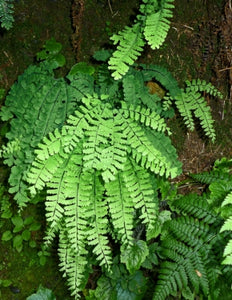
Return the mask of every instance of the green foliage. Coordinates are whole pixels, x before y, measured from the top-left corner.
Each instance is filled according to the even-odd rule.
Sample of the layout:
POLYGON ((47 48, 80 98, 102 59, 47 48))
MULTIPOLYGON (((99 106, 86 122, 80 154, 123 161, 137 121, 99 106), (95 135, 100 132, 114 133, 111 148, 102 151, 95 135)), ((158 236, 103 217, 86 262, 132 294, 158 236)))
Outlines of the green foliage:
POLYGON ((47 60, 53 67, 53 69, 64 66, 66 62, 65 59, 65 57, 60 53, 62 48, 62 46, 59 42, 58 44, 54 38, 49 39, 51 40, 46 41, 45 45, 42 47, 45 48, 41 51, 37 53, 37 59, 40 60, 47 60))
POLYGON ((115 46, 118 44, 117 49, 113 54, 109 61, 109 69, 113 71, 112 75, 115 80, 121 79, 123 75, 127 73, 130 65, 132 65, 141 54, 146 40, 152 49, 158 49, 163 43, 167 35, 168 31, 170 27, 170 20, 169 20, 172 16, 172 10, 175 6, 172 4, 173 0, 143 0, 144 5, 143 3, 140 7, 140 14, 137 15, 137 19, 134 24, 130 27, 125 27, 125 29, 116 34, 111 37, 115 46))
MULTIPOLYGON (((169 295, 176 296, 181 294, 185 299, 197 299, 196 296, 203 295, 208 299, 218 299, 219 295, 221 291, 219 282, 223 279, 223 268, 218 261, 219 257, 222 257, 222 247, 221 243, 225 238, 220 238, 219 231, 222 220, 214 211, 207 202, 205 198, 196 194, 190 194, 186 196, 180 196, 175 200, 171 202, 172 211, 179 214, 171 220, 167 221, 162 232, 161 237, 160 253, 162 260, 158 274, 158 279, 154 294, 152 298, 156 300, 167 299, 169 295), (191 298, 185 298, 188 294, 191 298)), ((229 291, 230 282, 227 287, 229 291)))
POLYGON ((207 105, 202 94, 204 92, 210 95, 215 96, 221 98, 224 96, 219 92, 209 83, 207 83, 198 79, 191 82, 186 80, 186 89, 181 91, 183 92, 177 95, 175 103, 180 113, 184 119, 186 126, 192 131, 194 127, 193 115, 191 114, 194 113, 194 117, 198 118, 203 129, 206 135, 212 139, 212 141, 215 141, 215 132, 213 128, 213 121, 211 116, 210 109, 207 105))
MULTIPOLYGON (((45 189, 47 194, 45 202, 47 223, 45 242, 46 246, 50 245, 56 235, 60 236, 58 250, 61 269, 66 277, 73 296, 78 298, 85 285, 93 265, 100 265, 103 272, 111 273, 113 266, 113 243, 120 246, 120 258, 133 278, 142 266, 150 268, 157 263, 157 255, 151 252, 154 247, 148 243, 160 235, 164 224, 171 219, 171 213, 166 210, 159 212, 159 189, 164 196, 168 188, 162 178, 175 177, 181 173, 181 165, 170 139, 171 130, 166 126, 166 120, 174 111, 171 105, 174 101, 188 126, 187 117, 189 112, 196 111, 198 102, 188 102, 188 109, 184 110, 185 101, 179 96, 190 93, 196 93, 206 91, 213 95, 219 95, 212 86, 198 80, 188 84, 187 92, 181 89, 169 71, 159 66, 144 66, 130 67, 126 76, 121 80, 113 80, 106 65, 102 64, 98 71, 93 74, 94 69, 86 64, 76 64, 65 78, 55 78, 54 69, 61 66, 63 60, 59 58, 60 45, 51 39, 37 57, 43 60, 37 66, 30 66, 12 87, 1 110, 1 119, 10 123, 10 130, 7 134, 8 144, 2 148, 1 154, 6 164, 11 167, 11 173, 9 178, 10 190, 21 209, 32 201, 35 195, 45 189), (165 98, 156 94, 150 94, 145 83, 152 80, 161 85, 166 93, 165 98), (141 234, 146 241, 140 238, 141 234)), ((4 239, 14 239, 14 246, 20 248, 23 240, 29 237, 31 230, 24 232, 24 220, 14 219, 15 230, 21 233, 14 238, 11 232, 5 233, 4 239)), ((199 106, 204 113, 194 115, 200 119, 203 128, 210 139, 214 138, 210 112, 200 101, 199 106)), ((44 247, 39 253, 40 263, 44 264, 48 251, 44 247)))
POLYGON ((2 27, 7 29, 8 30, 13 26, 12 23, 14 22, 13 11, 14 6, 13 4, 13 0, 0 0, 0 19, 1 25, 2 27))
POLYGON ((40 285, 36 293, 35 293, 28 297, 27 298, 26 300, 56 300, 56 298, 51 290, 43 287, 43 286, 40 285))
POLYGON ((27 241, 30 247, 35 247, 36 245, 35 241, 32 238, 32 233, 39 230, 41 226, 38 222, 36 222, 32 216, 29 216, 25 218, 17 214, 10 217, 11 222, 13 226, 12 230, 7 229, 7 230, 2 232, 1 240, 6 242, 12 240, 12 244, 15 249, 20 253, 23 249, 23 244, 27 241))
POLYGON ((113 264, 111 273, 106 273, 106 275, 101 276, 98 281, 96 290, 89 290, 85 300, 95 300, 99 299, 106 300, 122 300, 126 299, 131 300, 139 300, 143 299, 144 294, 147 288, 146 283, 147 285, 147 280, 143 275, 141 271, 136 271, 129 275, 124 265, 119 263, 118 257, 116 257, 113 264))
POLYGON ((15 198, 20 208, 25 206, 28 201, 30 201, 26 192, 27 186, 24 181, 26 171, 30 165, 34 158, 34 151, 41 139, 52 130, 62 126, 69 114, 73 112, 77 103, 79 97, 83 97, 82 90, 76 91, 75 84, 68 84, 64 78, 55 78, 53 72, 54 64, 57 68, 57 60, 49 59, 48 61, 42 62, 37 66, 29 66, 27 70, 19 77, 17 82, 12 87, 6 99, 4 108, 1 111, 1 117, 3 121, 10 120, 10 131, 6 136, 9 141, 7 148, 3 148, 1 155, 5 158, 4 162, 10 167, 14 166, 11 170, 11 174, 9 180, 11 187, 9 193, 15 193, 15 198))
POLYGON ((232 165, 232 161, 225 158, 220 159, 222 160, 217 160, 211 172, 206 172, 199 174, 191 174, 191 177, 201 182, 209 184, 208 188, 210 193, 208 199, 209 204, 224 218, 224 222, 221 228, 221 233, 226 232, 230 235, 230 239, 224 249, 224 257, 223 264, 232 265, 232 233, 231 235, 232 227, 232 177, 231 173, 232 165))

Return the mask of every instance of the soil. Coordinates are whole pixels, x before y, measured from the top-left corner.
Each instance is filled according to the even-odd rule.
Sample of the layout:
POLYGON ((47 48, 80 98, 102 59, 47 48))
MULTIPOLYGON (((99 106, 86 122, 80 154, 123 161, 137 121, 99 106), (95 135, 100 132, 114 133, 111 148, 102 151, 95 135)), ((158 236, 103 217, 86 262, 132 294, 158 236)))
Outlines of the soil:
MULTIPOLYGON (((177 116, 171 121, 170 126, 174 129, 172 139, 183 165, 183 174, 175 180, 181 181, 187 178, 187 174, 210 170, 215 160, 225 156, 230 158, 232 154, 231 104, 232 100, 232 15, 231 0, 175 0, 175 6, 174 15, 166 41, 159 50, 153 51, 147 46, 139 60, 141 62, 163 65, 168 68, 183 87, 185 79, 199 78, 211 82, 221 91, 224 96, 222 100, 215 98, 206 98, 214 116, 217 141, 213 144, 205 138, 199 130, 192 132, 186 131, 181 119, 177 116)), ((15 4, 15 22, 12 29, 8 31, 1 29, 0 34, 0 89, 4 89, 6 94, 19 75, 24 71, 26 67, 35 61, 36 53, 40 51, 45 41, 53 37, 63 45, 63 52, 68 62, 62 72, 66 73, 76 61, 91 62, 91 58, 96 50, 110 46, 109 37, 120 30, 126 25, 130 25, 138 11, 140 0, 127 1, 121 0, 59 0, 17 0, 15 4)), ((13 284, 20 287, 20 293, 15 294, 9 288, 2 291, 7 299, 24 299, 42 282, 51 281, 50 287, 58 292, 58 285, 64 286, 60 275, 55 279, 51 276, 36 282, 35 274, 28 273, 24 263, 19 264, 21 254, 13 252, 1 245, 5 256, 0 267, 7 269, 9 275, 13 280, 13 284), (27 283, 21 279, 17 282, 17 278, 23 271, 26 275, 27 283)), ((37 266, 36 274, 54 274, 54 263, 49 271, 37 266)), ((192 186, 188 185, 181 190, 181 192, 193 190, 192 186)), ((59 291, 58 299, 70 299, 59 291)), ((193 187, 198 190, 201 187, 193 187)))

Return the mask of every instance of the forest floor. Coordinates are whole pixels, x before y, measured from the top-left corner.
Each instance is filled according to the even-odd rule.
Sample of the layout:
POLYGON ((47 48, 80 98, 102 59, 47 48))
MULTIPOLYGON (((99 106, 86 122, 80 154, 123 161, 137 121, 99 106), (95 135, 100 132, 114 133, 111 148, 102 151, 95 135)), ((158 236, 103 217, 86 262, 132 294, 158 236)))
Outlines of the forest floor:
MULTIPOLYGON (((220 91, 224 95, 223 99, 206 98, 210 107, 214 118, 217 137, 214 144, 205 139, 199 130, 192 132, 186 131, 180 118, 177 116, 172 120, 170 125, 173 129, 173 142, 178 151, 179 157, 183 164, 183 175, 176 180, 179 181, 185 179, 188 173, 193 173, 210 170, 215 160, 224 156, 228 158, 232 157, 232 139, 231 114, 232 92, 231 88, 232 80, 232 12, 228 1, 221 0, 175 0, 175 6, 174 15, 166 41, 159 50, 153 51, 147 46, 139 62, 163 65, 169 70, 183 87, 185 80, 197 78, 213 83, 220 91)), ((78 61, 91 62, 91 58, 95 51, 105 47, 109 44, 109 37, 120 30, 126 25, 130 25, 138 11, 140 0, 134 0, 77 0, 73 1, 61 0, 20 0, 15 2, 15 22, 9 31, 0 30, 0 89, 4 90, 6 94, 19 75, 23 73, 26 67, 35 62, 36 53, 40 51, 46 40, 53 37, 63 45, 63 52, 67 62, 64 74, 78 61)), ((63 280, 56 267, 57 261, 53 261, 45 268, 36 265, 36 254, 29 249, 27 258, 13 249, 12 251, 2 244, 0 259, 0 270, 5 278, 10 278, 12 283, 9 287, 1 289, 3 299, 22 300, 26 298, 32 289, 36 289, 41 282, 55 290, 58 299, 72 299, 62 293, 63 280)), ((5 181, 6 171, 1 167, 1 180, 5 181)), ((4 124, 0 125, 1 136, 4 132, 4 124)), ((192 190, 192 186, 187 186, 184 191, 192 190)))

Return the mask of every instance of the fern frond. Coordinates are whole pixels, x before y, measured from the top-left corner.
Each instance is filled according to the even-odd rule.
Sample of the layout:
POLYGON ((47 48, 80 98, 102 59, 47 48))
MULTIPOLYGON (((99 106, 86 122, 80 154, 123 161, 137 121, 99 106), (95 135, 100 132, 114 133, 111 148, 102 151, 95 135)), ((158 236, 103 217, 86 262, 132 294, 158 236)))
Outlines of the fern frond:
MULTIPOLYGON (((123 111, 121 115, 123 122, 123 132, 125 137, 127 137, 128 144, 132 152, 132 156, 135 160, 138 163, 142 166, 148 168, 153 172, 157 174, 169 176, 176 176, 179 171, 177 161, 170 159, 174 153, 172 153, 173 149, 165 149, 157 143, 157 140, 152 143, 147 133, 144 129, 131 119, 125 117, 123 111), (170 153, 170 155, 167 154, 170 153)), ((167 142, 165 135, 159 135, 159 132, 154 132, 154 139, 158 138, 159 142, 167 142)))
POLYGON ((92 180, 93 184, 92 194, 90 204, 92 206, 87 208, 93 212, 91 217, 90 228, 86 232, 89 245, 94 246, 93 252, 96 254, 97 258, 100 262, 100 266, 102 265, 109 270, 112 263, 111 250, 109 246, 109 241, 107 236, 108 232, 108 222, 107 218, 108 212, 108 207, 107 200, 102 198, 105 190, 99 178, 99 174, 95 172, 92 176, 92 180))
POLYGON ((208 83, 204 80, 196 79, 191 80, 193 81, 185 81, 187 87, 186 90, 188 91, 201 92, 205 92, 210 95, 217 97, 221 99, 223 98, 223 95, 210 83, 208 83))
POLYGON ((133 198, 134 207, 141 212, 139 217, 142 221, 143 224, 146 224, 146 229, 147 239, 151 239, 153 236, 154 228, 157 220, 158 210, 158 198, 152 186, 150 174, 143 168, 138 165, 134 162, 128 159, 127 164, 126 162, 125 168, 122 174, 127 188, 130 193, 132 200, 133 198))
MULTIPOLYGON (((222 262, 222 264, 228 265, 232 265, 232 239, 230 239, 230 240, 227 244, 224 250, 223 257, 224 255, 224 258, 222 262)), ((230 227, 231 229, 231 225, 230 223, 230 227)))
POLYGON ((183 196, 176 199, 171 203, 172 208, 183 214, 194 217, 198 219, 200 219, 208 224, 215 224, 217 221, 217 215, 211 210, 209 205, 207 201, 202 195, 200 198, 198 194, 189 194, 184 196, 183 196))
POLYGON ((13 0, 0 0, 0 18, 1 26, 7 29, 8 31, 12 26, 13 21, 14 23, 13 10, 14 6, 13 4, 13 0))
MULTIPOLYGON (((192 89, 189 81, 186 90, 182 90, 181 94, 177 95, 174 100, 179 111, 184 120, 187 127, 192 131, 194 128, 193 113, 200 121, 202 127, 206 135, 214 142, 215 140, 215 131, 213 127, 213 121, 209 107, 204 99, 198 91, 204 90, 208 88, 201 85, 201 81, 199 81, 199 86, 194 85, 192 89)), ((209 92, 216 94, 216 89, 210 86, 209 92)), ((195 80, 194 83, 195 85, 195 80)))
POLYGON ((194 114, 200 121, 201 126, 207 136, 214 142, 216 137, 215 131, 213 125, 214 121, 212 118, 209 105, 208 107, 207 104, 207 103, 203 97, 199 97, 196 101, 195 105, 193 105, 194 114))
POLYGON ((90 114, 89 112, 88 118, 89 130, 87 130, 85 134, 87 138, 83 145, 84 149, 83 151, 84 155, 83 159, 85 168, 90 169, 94 168, 98 170, 103 170, 102 175, 105 182, 110 180, 114 180, 115 175, 119 169, 123 169, 127 154, 126 141, 121 131, 121 122, 118 123, 118 118, 113 118, 113 109, 109 106, 105 105, 103 106, 99 106, 90 114))
POLYGON ((70 247, 69 246, 69 241, 67 237, 67 231, 64 229, 60 234, 59 246, 58 250, 59 258, 61 262, 59 265, 64 277, 67 277, 68 286, 72 292, 71 296, 74 296, 76 300, 81 298, 80 295, 80 291, 82 290, 83 286, 84 276, 86 269, 86 267, 88 263, 86 257, 86 252, 83 248, 78 254, 70 247))
POLYGON ((41 63, 39 66, 31 66, 19 77, 17 82, 12 87, 9 94, 6 98, 5 105, 1 110, 1 118, 5 121, 10 119, 11 130, 5 135, 11 144, 16 138, 20 138, 21 149, 13 156, 7 157, 4 163, 15 166, 11 170, 9 181, 11 187, 9 191, 16 193, 15 199, 20 207, 23 207, 30 199, 25 188, 26 186, 24 182, 26 173, 35 156, 34 151, 41 140, 45 136, 51 131, 62 126, 70 113, 74 111, 74 108, 77 103, 78 99, 73 97, 73 91, 64 78, 54 79, 53 69, 46 64, 41 63))
POLYGON ((131 27, 127 27, 116 35, 116 34, 111 37, 115 45, 119 43, 117 50, 113 54, 109 61, 109 69, 113 71, 112 75, 115 80, 121 79, 124 74, 126 74, 129 69, 129 66, 133 64, 143 50, 144 42, 142 36, 140 25, 138 22, 131 27))
POLYGON ((172 4, 173 0, 164 0, 160 1, 159 7, 157 7, 157 2, 158 1, 155 0, 151 1, 151 6, 153 3, 154 7, 154 11, 146 16, 145 24, 144 33, 145 38, 152 49, 158 49, 163 43, 167 35, 168 31, 170 27, 170 20, 169 20, 173 15, 172 10, 170 10, 174 8, 174 5, 172 4))
POLYGON ((128 118, 128 115, 133 120, 140 123, 157 131, 163 132, 167 131, 170 135, 171 133, 165 122, 165 121, 159 114, 154 111, 152 111, 148 108, 139 106, 134 107, 136 106, 131 105, 128 107, 125 102, 121 102, 121 106, 122 104, 121 110, 126 118, 128 118))
POLYGON ((107 201, 108 201, 110 215, 111 217, 112 223, 116 232, 117 239, 121 242, 122 246, 126 247, 132 244, 133 215, 134 211, 133 206, 133 201, 127 188, 123 177, 121 171, 117 175, 115 180, 107 183, 106 184, 107 201))
POLYGON ((204 172, 196 174, 189 174, 190 177, 194 179, 194 180, 208 185, 214 182, 219 181, 230 181, 231 179, 231 175, 227 173, 229 172, 223 172, 222 170, 218 170, 216 169, 209 172, 204 172))
MULTIPOLYGON (((232 237, 227 244, 224 250, 223 256, 224 256, 223 264, 227 264, 232 265, 232 237)), ((220 232, 227 231, 232 231, 232 215, 230 212, 230 215, 225 221, 222 227, 221 228, 220 232)), ((224 207, 226 205, 230 205, 230 209, 231 208, 232 202, 232 191, 230 191, 226 196, 223 202, 222 203, 222 207, 224 207)))
POLYGON ((222 201, 222 206, 229 205, 227 204, 232 204, 232 191, 230 191, 226 196, 223 202, 222 201))
MULTIPOLYGON (((177 218, 166 222, 164 226, 166 227, 167 231, 161 244, 162 254, 164 261, 161 266, 157 284, 153 298, 154 299, 164 300, 171 294, 184 291, 188 288, 190 288, 196 296, 202 293, 207 297, 210 293, 211 283, 213 284, 214 280, 212 280, 210 272, 213 265, 217 261, 216 256, 211 250, 214 245, 214 239, 216 235, 213 225, 209 226, 211 224, 211 220, 209 217, 209 224, 207 217, 202 221, 195 217, 193 218, 188 216, 186 217, 181 216, 177 218)), ((191 209, 189 213, 193 213, 191 209)), ((181 199, 178 204, 181 204, 181 199)), ((201 210, 201 205, 198 209, 201 210)))
POLYGON ((232 181, 217 180, 219 181, 215 181, 210 184, 209 189, 211 193, 210 194, 210 199, 212 202, 216 201, 221 207, 221 204, 223 200, 227 195, 229 193, 232 191, 232 181))

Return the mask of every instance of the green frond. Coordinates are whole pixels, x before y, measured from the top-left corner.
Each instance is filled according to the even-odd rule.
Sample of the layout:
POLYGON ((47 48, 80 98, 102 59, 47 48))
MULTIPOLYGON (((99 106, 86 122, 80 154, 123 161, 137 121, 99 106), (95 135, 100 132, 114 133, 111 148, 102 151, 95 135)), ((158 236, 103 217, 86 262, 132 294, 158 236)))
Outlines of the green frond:
POLYGON ((119 169, 123 169, 124 164, 126 160, 127 150, 125 137, 123 135, 121 131, 121 123, 118 119, 113 117, 113 111, 111 107, 106 105, 98 106, 93 110, 91 114, 89 112, 88 119, 89 129, 85 133, 86 139, 83 145, 83 154, 84 166, 86 169, 90 169, 95 168, 95 169, 103 171, 102 174, 104 181, 114 180, 114 176, 115 176, 119 169))
POLYGON ((221 99, 223 98, 223 96, 212 84, 207 82, 204 80, 196 79, 191 80, 193 81, 188 81, 188 80, 185 82, 187 87, 186 90, 188 91, 201 92, 205 92, 210 95, 217 97, 221 99))
POLYGON ((159 6, 158 8, 157 5, 157 0, 153 0, 149 2, 152 4, 150 5, 154 5, 154 10, 147 15, 145 21, 144 34, 145 38, 152 49, 158 49, 163 43, 167 35, 168 31, 170 27, 170 18, 172 18, 173 14, 171 9, 173 9, 174 5, 172 4, 173 0, 164 0, 160 1, 159 6))
MULTIPOLYGON (((186 208, 186 206, 181 204, 181 199, 175 201, 181 213, 182 206, 187 214, 188 210, 194 217, 185 216, 185 217, 181 216, 165 223, 166 232, 162 240, 161 247, 161 253, 163 260, 161 264, 157 283, 153 297, 153 299, 157 299, 164 300, 175 292, 182 293, 189 287, 195 295, 202 294, 207 297, 211 294, 211 284, 214 284, 214 279, 210 273, 217 260, 216 255, 211 251, 214 246, 214 239, 216 235, 216 231, 212 222, 211 218, 202 218, 201 213, 199 220, 195 211, 201 210, 205 206, 201 204, 197 210, 198 201, 193 209, 186 208)), ((189 201, 193 202, 194 200, 191 196, 189 201)), ((209 215, 211 210, 209 207, 209 215)), ((186 195, 183 199, 185 200, 186 195)))
POLYGON ((127 188, 130 193, 131 198, 133 199, 134 207, 138 210, 140 215, 139 217, 146 226, 147 239, 151 239, 153 236, 154 228, 157 220, 158 210, 158 197, 155 192, 152 185, 151 178, 150 174, 143 168, 138 165, 134 162, 130 160, 128 160, 125 166, 124 170, 122 174, 127 188))
POLYGON ((178 110, 180 114, 183 118, 185 124, 192 132, 194 129, 194 123, 192 113, 192 103, 194 103, 195 98, 191 95, 184 93, 184 91, 183 90, 180 94, 175 97, 175 102, 178 110))
POLYGON ((153 111, 160 111, 160 99, 158 95, 154 94, 150 94, 148 89, 146 85, 144 84, 145 78, 144 80, 143 72, 138 72, 137 70, 132 69, 128 72, 130 73, 123 77, 122 83, 123 81, 123 86, 124 100, 128 105, 132 105, 136 106, 142 104, 149 108, 153 111))
POLYGON ((182 289, 183 285, 184 285, 183 282, 187 281, 187 276, 184 267, 181 265, 174 264, 170 262, 166 262, 162 263, 160 273, 152 300, 165 300, 170 294, 178 291, 178 289, 182 289))
POLYGON ((7 29, 8 31, 12 26, 13 21, 14 23, 13 10, 14 6, 13 2, 15 2, 12 0, 0 0, 0 18, 1 26, 7 29))
POLYGON ((10 125, 11 129, 6 135, 10 145, 16 139, 20 137, 20 150, 5 159, 5 163, 15 166, 11 170, 9 181, 11 187, 9 191, 16 193, 15 199, 21 208, 31 199, 28 195, 23 182, 25 179, 25 175, 35 156, 34 151, 43 138, 51 131, 62 126, 70 113, 73 112, 78 100, 73 97, 74 90, 69 86, 64 78, 54 79, 53 70, 47 65, 41 64, 37 66, 31 66, 19 77, 17 82, 12 87, 5 101, 5 105, 1 110, 1 118, 5 121, 10 119, 10 125))
POLYGON ((217 222, 217 215, 213 212, 208 203, 206 199, 202 196, 201 197, 197 194, 189 194, 184 196, 183 196, 176 199, 172 202, 171 203, 172 208, 178 212, 180 212, 185 215, 191 216, 201 220, 209 224, 213 224, 217 222))
POLYGON ((109 209, 110 216, 117 238, 123 246, 127 247, 132 244, 133 214, 134 214, 133 201, 127 188, 123 177, 122 172, 118 172, 115 180, 110 182, 106 183, 105 187, 106 187, 107 198, 109 209))
POLYGON ((116 50, 111 57, 109 61, 109 69, 113 71, 112 75, 115 80, 121 79, 123 75, 125 75, 129 69, 129 66, 133 64, 143 50, 144 43, 141 31, 140 24, 136 23, 131 27, 127 27, 116 35, 116 34, 111 37, 115 45, 119 43, 116 50))
POLYGON ((157 174, 175 177, 179 171, 179 165, 176 160, 172 159, 174 154, 170 141, 166 136, 158 132, 154 132, 154 135, 149 135, 148 132, 131 119, 126 117, 123 112, 122 116, 124 129, 123 132, 125 137, 127 137, 128 145, 131 149, 133 157, 137 163, 146 168, 157 174), (166 148, 166 146, 170 146, 172 148, 166 148), (163 141, 164 145, 161 145, 163 141))
POLYGON ((210 194, 210 201, 212 202, 216 201, 217 205, 220 205, 221 207, 222 202, 227 195, 232 191, 232 181, 222 180, 217 180, 219 181, 215 181, 210 184, 209 189, 211 193, 210 194))
POLYGON ((232 231, 232 216, 228 218, 224 223, 221 229, 221 232, 227 230, 228 230, 232 231))
POLYGON ((125 102, 121 102, 122 108, 121 106, 121 110, 126 118, 129 116, 131 119, 153 129, 157 131, 163 132, 167 131, 170 135, 171 133, 165 122, 165 121, 159 114, 154 111, 152 111, 148 108, 144 107, 131 105, 128 108, 128 106, 125 102))
POLYGON ((232 204, 232 191, 230 191, 226 196, 223 202, 222 201, 222 206, 229 205, 227 204, 232 204))
POLYGON ((224 255, 224 258, 222 262, 222 264, 228 265, 232 265, 232 238, 227 244, 224 250, 223 257, 224 255))
MULTIPOLYGON (((182 172, 182 165, 180 161, 178 161, 178 158, 176 150, 174 146, 173 146, 169 137, 165 135, 160 132, 154 131, 147 129, 145 132, 146 136, 152 145, 162 154, 163 158, 162 160, 165 161, 166 168, 166 177, 171 176, 172 179, 182 172)), ((165 174, 164 170, 165 170, 164 166, 162 166, 159 173, 161 176, 165 174)))
POLYGON ((67 277, 67 282, 69 287, 72 292, 72 294, 71 294, 76 300, 81 298, 80 293, 83 287, 83 282, 85 278, 84 276, 88 262, 87 263, 86 251, 82 250, 78 253, 75 252, 72 248, 67 245, 69 245, 69 241, 67 237, 67 231, 65 230, 60 233, 60 235, 59 246, 58 251, 60 262, 59 266, 64 275, 62 276, 67 277))
POLYGON ((224 172, 221 170, 213 169, 215 170, 213 170, 209 172, 205 172, 194 174, 189 174, 191 178, 192 178, 196 181, 206 184, 210 184, 217 181, 227 181, 231 180, 231 175, 227 173, 229 172, 224 172))
POLYGON ((207 106, 207 103, 203 97, 199 97, 199 98, 194 100, 196 100, 195 106, 194 104, 193 107, 195 117, 199 119, 200 121, 201 126, 207 136, 214 142, 216 137, 215 131, 213 125, 214 121, 211 114, 210 108, 211 107, 207 106))
POLYGON ((109 246, 109 241, 107 236, 108 232, 108 221, 107 217, 108 213, 108 205, 107 201, 103 195, 105 190, 100 180, 99 176, 96 172, 92 174, 92 179, 93 185, 91 198, 90 205, 88 208, 89 211, 92 211, 92 215, 90 219, 90 223, 89 228, 86 233, 87 234, 88 244, 94 247, 93 251, 96 255, 98 260, 100 261, 100 265, 102 265, 109 270, 112 263, 111 250, 109 246))
POLYGON ((214 95, 220 94, 214 87, 210 85, 210 90, 205 85, 201 86, 201 81, 198 81, 199 86, 196 86, 194 80, 192 89, 189 81, 186 90, 182 90, 181 94, 177 95, 174 100, 178 109, 180 113, 183 118, 186 125, 191 131, 194 130, 194 126, 193 115, 200 120, 201 126, 208 137, 214 142, 215 140, 215 131, 213 127, 214 122, 211 115, 210 108, 207 104, 205 100, 202 96, 200 92, 205 90, 207 90, 214 95))
POLYGON ((93 95, 94 93, 94 77, 88 74, 80 73, 78 73, 74 75, 68 75, 67 77, 70 82, 70 86, 72 87, 70 90, 70 97, 74 98, 72 99, 78 99, 80 102, 80 98, 81 99, 87 95, 93 95))

